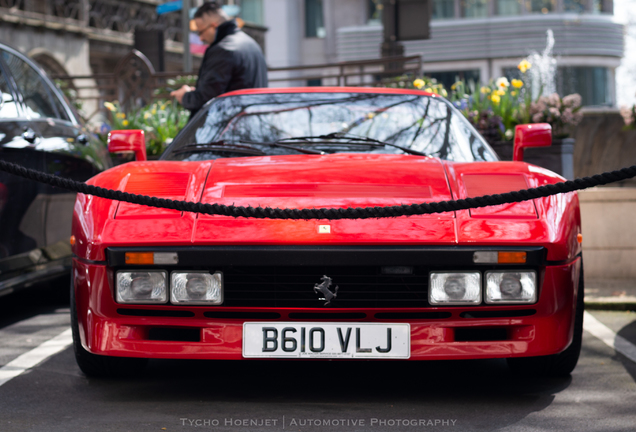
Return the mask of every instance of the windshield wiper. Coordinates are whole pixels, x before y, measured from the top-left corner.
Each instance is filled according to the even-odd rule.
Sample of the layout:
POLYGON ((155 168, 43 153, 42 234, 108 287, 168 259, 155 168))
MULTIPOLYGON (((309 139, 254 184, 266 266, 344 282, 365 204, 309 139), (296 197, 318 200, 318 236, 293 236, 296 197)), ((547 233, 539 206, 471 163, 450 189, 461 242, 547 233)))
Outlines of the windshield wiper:
POLYGON ((258 142, 242 140, 241 139, 240 143, 245 143, 257 145, 263 145, 273 147, 283 148, 297 151, 298 152, 306 154, 310 154, 325 155, 325 152, 307 149, 297 147, 283 144, 279 142, 280 140, 272 142, 258 142))
POLYGON ((242 153, 254 155, 267 155, 266 153, 259 149, 246 145, 227 143, 223 141, 217 141, 215 142, 197 144, 188 144, 175 151, 175 154, 190 152, 203 152, 213 150, 217 150, 231 152, 242 153))
POLYGON ((297 144, 343 144, 341 143, 334 143, 327 141, 316 142, 313 140, 345 140, 344 144, 365 145, 376 147, 380 147, 387 146, 395 148, 409 154, 423 156, 428 156, 427 154, 395 144, 386 142, 371 138, 342 132, 335 132, 325 135, 292 137, 279 139, 276 143, 290 141, 294 142, 299 141, 305 141, 297 144))
POLYGON ((283 148, 293 150, 305 154, 325 155, 325 152, 301 148, 276 142, 257 142, 242 140, 237 143, 226 142, 221 140, 213 142, 196 144, 190 144, 183 147, 175 152, 176 153, 204 151, 212 149, 213 150, 224 150, 227 148, 228 150, 250 154, 261 155, 266 155, 268 154, 253 146, 254 145, 283 148))

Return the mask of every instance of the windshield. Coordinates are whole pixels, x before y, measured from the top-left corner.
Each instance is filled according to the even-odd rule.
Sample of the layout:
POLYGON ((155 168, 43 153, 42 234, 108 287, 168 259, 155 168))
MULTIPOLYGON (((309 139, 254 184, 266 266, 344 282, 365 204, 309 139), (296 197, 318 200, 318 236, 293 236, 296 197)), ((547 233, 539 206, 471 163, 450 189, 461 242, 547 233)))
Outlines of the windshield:
POLYGON ((420 95, 353 93, 281 93, 232 96, 218 98, 210 102, 202 113, 188 125, 163 154, 161 159, 189 161, 261 155, 320 154, 353 152, 407 154, 422 154, 452 161, 495 161, 497 156, 460 113, 447 102, 438 98, 420 95))

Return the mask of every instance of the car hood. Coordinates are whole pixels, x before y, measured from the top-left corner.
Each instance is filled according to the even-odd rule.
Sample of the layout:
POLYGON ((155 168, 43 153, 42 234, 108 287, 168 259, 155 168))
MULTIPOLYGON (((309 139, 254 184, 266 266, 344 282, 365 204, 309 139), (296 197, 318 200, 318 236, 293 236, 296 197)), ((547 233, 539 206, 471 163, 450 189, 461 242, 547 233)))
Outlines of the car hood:
MULTIPOLYGON (((449 200, 488 193, 498 193, 555 182, 560 179, 552 173, 520 163, 450 163, 434 158, 406 155, 370 154, 351 153, 326 155, 299 155, 229 158, 200 162, 176 162, 162 161, 129 163, 107 171, 95 177, 90 183, 137 194, 180 200, 238 206, 296 208, 388 206, 449 200)), ((558 234, 553 221, 545 221, 546 210, 541 206, 539 213, 532 202, 475 210, 406 217, 354 220, 276 220, 207 215, 148 207, 81 196, 76 207, 74 229, 83 225, 92 229, 85 242, 101 246, 150 245, 205 245, 352 244, 453 245, 479 242, 494 244, 544 243, 558 234), (86 221, 88 206, 92 213, 86 221)), ((560 209, 566 204, 558 202, 560 209)))

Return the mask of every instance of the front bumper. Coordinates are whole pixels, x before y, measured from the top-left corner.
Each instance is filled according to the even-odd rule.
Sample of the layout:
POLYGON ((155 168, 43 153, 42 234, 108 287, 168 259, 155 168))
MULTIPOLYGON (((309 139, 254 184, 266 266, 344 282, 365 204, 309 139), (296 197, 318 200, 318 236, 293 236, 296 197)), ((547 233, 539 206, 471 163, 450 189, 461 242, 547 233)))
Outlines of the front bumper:
POLYGON ((122 307, 113 301, 112 272, 105 265, 85 262, 75 258, 73 265, 74 286, 82 346, 93 354, 129 357, 190 359, 220 359, 233 360, 244 359, 242 352, 243 323, 247 321, 265 321, 261 316, 249 320, 239 316, 247 314, 279 314, 275 321, 369 322, 408 322, 411 328, 411 360, 501 358, 535 356, 556 354, 568 347, 572 339, 581 258, 566 264, 546 266, 538 302, 534 305, 450 307, 349 309, 341 308, 336 310, 283 308, 279 309, 212 307, 187 307, 192 316, 174 316, 184 311, 182 306, 140 306, 151 314, 172 316, 131 316, 122 314, 122 307), (157 330, 166 330, 186 337, 179 336, 180 340, 156 340, 157 330), (213 311, 230 313, 224 317, 206 317, 204 313, 213 311), (297 317, 299 313, 305 314, 303 319, 297 317))

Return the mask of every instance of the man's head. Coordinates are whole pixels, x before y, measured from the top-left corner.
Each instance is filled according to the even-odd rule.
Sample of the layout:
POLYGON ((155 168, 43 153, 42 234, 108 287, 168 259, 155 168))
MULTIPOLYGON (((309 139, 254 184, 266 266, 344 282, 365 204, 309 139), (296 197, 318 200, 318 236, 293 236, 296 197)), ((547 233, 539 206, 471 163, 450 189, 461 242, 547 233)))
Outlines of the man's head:
POLYGON ((211 44, 214 40, 216 36, 216 30, 218 27, 229 19, 227 15, 216 1, 211 1, 205 3, 196 10, 194 17, 194 21, 201 41, 206 44, 211 44))

